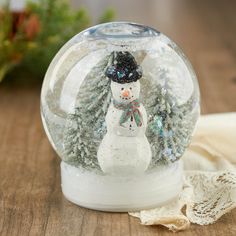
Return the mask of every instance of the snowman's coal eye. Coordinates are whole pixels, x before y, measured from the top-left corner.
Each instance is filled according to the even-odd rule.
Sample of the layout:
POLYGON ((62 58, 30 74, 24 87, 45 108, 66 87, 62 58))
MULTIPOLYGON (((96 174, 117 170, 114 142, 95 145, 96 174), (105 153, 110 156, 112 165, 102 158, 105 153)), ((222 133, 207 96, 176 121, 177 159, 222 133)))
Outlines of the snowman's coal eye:
POLYGON ((124 90, 124 88, 121 88, 121 90, 124 90))
POLYGON ((132 87, 130 87, 130 90, 132 90, 132 87))

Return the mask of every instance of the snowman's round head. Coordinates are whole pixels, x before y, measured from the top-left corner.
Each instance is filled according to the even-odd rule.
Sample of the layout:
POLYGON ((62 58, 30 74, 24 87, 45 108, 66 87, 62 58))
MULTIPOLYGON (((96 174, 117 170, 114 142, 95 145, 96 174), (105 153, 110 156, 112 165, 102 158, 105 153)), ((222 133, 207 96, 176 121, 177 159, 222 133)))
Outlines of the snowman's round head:
POLYGON ((111 88, 113 97, 117 102, 124 103, 129 103, 139 98, 140 92, 140 82, 138 81, 127 83, 122 84, 112 81, 111 82, 111 88))

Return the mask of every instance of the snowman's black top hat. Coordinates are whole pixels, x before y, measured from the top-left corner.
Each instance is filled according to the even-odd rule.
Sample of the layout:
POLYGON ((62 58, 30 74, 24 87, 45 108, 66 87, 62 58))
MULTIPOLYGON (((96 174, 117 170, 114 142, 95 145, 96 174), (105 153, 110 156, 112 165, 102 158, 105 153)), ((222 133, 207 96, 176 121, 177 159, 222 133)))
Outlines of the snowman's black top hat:
POLYGON ((113 52, 112 55, 112 60, 111 65, 107 68, 105 73, 107 77, 111 79, 112 81, 123 84, 124 83, 128 83, 136 81, 142 77, 142 70, 135 60, 135 59, 132 55, 132 54, 127 51, 121 52, 123 51, 119 51, 117 52, 113 52))

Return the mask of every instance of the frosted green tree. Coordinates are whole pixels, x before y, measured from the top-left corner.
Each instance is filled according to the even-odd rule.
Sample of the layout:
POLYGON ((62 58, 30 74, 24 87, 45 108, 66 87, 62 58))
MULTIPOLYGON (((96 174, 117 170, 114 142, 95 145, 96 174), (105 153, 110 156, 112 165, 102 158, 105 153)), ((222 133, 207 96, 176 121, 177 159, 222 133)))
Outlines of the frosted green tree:
POLYGON ((70 164, 88 169, 95 167, 99 169, 97 158, 97 149, 101 140, 106 133, 105 118, 111 99, 110 80, 105 75, 105 71, 109 63, 111 56, 107 56, 104 60, 104 58, 89 72, 80 88, 77 100, 78 100, 77 106, 72 114, 69 114, 67 120, 64 136, 64 143, 65 157, 64 161, 70 164))
POLYGON ((163 68, 159 70, 158 77, 159 81, 164 81, 164 84, 158 84, 155 80, 149 82, 154 83, 147 97, 146 107, 149 117, 148 125, 146 133, 148 139, 151 146, 152 152, 152 165, 164 163, 173 162, 182 156, 184 152, 190 141, 191 135, 193 131, 195 120, 192 111, 195 102, 192 96, 185 104, 178 105, 175 97, 171 89, 171 83, 169 79, 169 71, 163 68))

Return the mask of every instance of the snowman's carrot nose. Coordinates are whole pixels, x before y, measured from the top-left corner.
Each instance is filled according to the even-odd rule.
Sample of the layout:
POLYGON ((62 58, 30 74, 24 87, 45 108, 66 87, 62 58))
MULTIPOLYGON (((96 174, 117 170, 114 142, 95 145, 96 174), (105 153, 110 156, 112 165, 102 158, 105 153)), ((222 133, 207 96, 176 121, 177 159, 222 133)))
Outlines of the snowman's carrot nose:
POLYGON ((125 97, 129 97, 129 91, 128 90, 125 90, 122 92, 122 96, 125 97))

